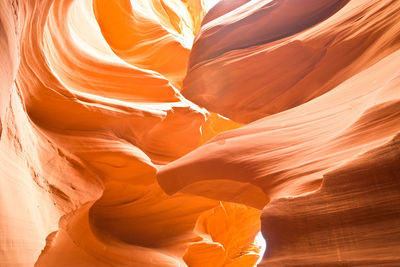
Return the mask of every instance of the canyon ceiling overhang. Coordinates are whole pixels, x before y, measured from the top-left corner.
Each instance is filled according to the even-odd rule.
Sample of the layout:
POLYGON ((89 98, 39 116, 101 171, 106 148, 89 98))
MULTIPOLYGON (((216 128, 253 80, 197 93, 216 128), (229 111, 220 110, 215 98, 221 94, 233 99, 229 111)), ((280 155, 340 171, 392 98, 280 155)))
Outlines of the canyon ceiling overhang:
POLYGON ((307 266, 400 266, 400 0, 222 0, 217 3, 199 0, 0 0, 0 266, 179 266, 200 267, 307 266), (260 230, 267 242, 266 254, 260 244, 260 230))

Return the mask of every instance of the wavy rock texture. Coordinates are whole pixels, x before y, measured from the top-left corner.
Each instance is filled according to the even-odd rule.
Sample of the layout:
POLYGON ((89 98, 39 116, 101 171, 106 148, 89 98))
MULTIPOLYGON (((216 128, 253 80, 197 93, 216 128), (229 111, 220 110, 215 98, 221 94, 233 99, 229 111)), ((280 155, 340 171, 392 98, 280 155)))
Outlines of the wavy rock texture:
POLYGON ((203 26, 194 44, 190 58, 190 66, 182 92, 185 97, 213 111, 240 122, 247 123, 278 112, 300 105, 333 89, 353 76, 400 48, 398 34, 400 30, 398 20, 400 4, 396 1, 341 1, 337 0, 325 1, 280 0, 266 1, 251 1, 232 11, 221 9, 216 18, 210 21, 203 26))
POLYGON ((199 0, 6 0, 0 2, 0 104, 1 125, 0 154, 0 266, 255 266, 262 250, 254 239, 261 229, 269 245, 260 266, 320 266, 324 265, 395 266, 399 264, 400 193, 398 184, 400 169, 399 139, 400 125, 400 1, 312 0, 221 0, 206 14, 206 2, 199 0))

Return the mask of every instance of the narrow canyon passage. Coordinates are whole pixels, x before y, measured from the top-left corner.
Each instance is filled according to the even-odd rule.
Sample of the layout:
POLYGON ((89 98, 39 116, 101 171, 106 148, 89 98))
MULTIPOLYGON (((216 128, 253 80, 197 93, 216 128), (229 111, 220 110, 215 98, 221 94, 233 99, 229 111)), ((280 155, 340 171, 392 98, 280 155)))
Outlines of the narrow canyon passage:
POLYGON ((0 266, 187 266, 191 267, 314 266, 396 266, 400 264, 400 183, 400 23, 400 1, 360 0, 96 0, 6 0, 0 2, 0 105, 1 125, 0 154, 0 266))

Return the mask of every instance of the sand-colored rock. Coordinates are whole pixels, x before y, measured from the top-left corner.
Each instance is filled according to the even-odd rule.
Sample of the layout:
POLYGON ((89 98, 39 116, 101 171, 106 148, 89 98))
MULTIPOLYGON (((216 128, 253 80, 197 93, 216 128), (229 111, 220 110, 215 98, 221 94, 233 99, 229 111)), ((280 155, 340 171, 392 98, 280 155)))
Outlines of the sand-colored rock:
POLYGON ((324 173, 345 163, 356 156, 384 143, 391 139, 400 129, 399 107, 400 95, 398 90, 399 82, 400 53, 396 52, 373 66, 348 80, 324 95, 293 109, 270 116, 235 130, 220 134, 199 148, 162 168, 158 176, 159 183, 169 194, 182 190, 197 194, 210 196, 218 190, 221 194, 215 194, 214 198, 243 203, 259 208, 264 207, 271 198, 303 194, 318 188, 324 173), (250 186, 257 188, 266 195, 261 198, 261 194, 239 194, 245 191, 254 192, 255 189, 246 189, 250 186), (215 186, 218 182, 225 186, 215 186), (354 88, 364 88, 359 91, 354 88))
POLYGON ((207 3, 201 0, 7 0, 0 2, 0 266, 128 266, 253 267, 263 252, 255 239, 261 229, 269 244, 260 266, 354 265, 395 266, 399 264, 398 207, 400 196, 397 183, 399 170, 400 94, 399 1, 333 0, 220 1, 206 14, 207 3))
POLYGON ((204 25, 194 44, 190 59, 190 67, 185 79, 182 93, 186 98, 212 111, 239 122, 246 123, 295 107, 329 91, 356 74, 362 71, 399 48, 399 17, 400 3, 396 1, 305 1, 252 1, 204 25), (326 20, 315 25, 322 17, 326 20), (333 14, 338 7, 343 7, 333 14))
MULTIPOLYGON (((20 1, 10 5, 2 3, 1 11, 5 32, 1 32, 4 64, 1 80, 3 89, 1 155, 2 161, 1 204, 1 266, 69 266, 73 265, 94 266, 170 266, 185 265, 183 256, 190 245, 208 243, 195 230, 199 217, 214 216, 208 212, 219 205, 218 201, 186 194, 167 196, 157 184, 155 176, 158 164, 165 164, 189 152, 222 129, 230 129, 229 120, 221 119, 227 125, 218 127, 217 119, 211 123, 208 119, 209 113, 182 98, 176 88, 187 69, 179 67, 178 61, 186 63, 184 56, 175 56, 167 73, 154 62, 132 66, 126 58, 119 59, 106 41, 112 42, 99 27, 92 7, 94 3, 96 12, 104 12, 110 6, 85 0, 67 1, 20 1), (173 68, 177 67, 182 74, 175 76, 173 68), (208 137, 201 136, 201 129, 208 132, 208 137)), ((249 220, 235 225, 250 229, 246 241, 249 247, 254 241, 254 233, 260 230, 259 221, 249 220)), ((253 250, 249 251, 252 255, 248 261, 252 263, 259 257, 253 250)), ((247 206, 235 205, 232 210, 243 210, 247 206)), ((202 12, 202 9, 192 7, 193 12, 202 12)))
POLYGON ((367 152, 353 161, 338 169, 325 175, 322 187, 317 191, 311 194, 296 198, 283 198, 272 202, 263 210, 262 217, 263 232, 270 243, 265 257, 260 266, 330 266, 334 265, 357 266, 397 266, 400 260, 398 252, 400 248, 399 240, 400 234, 397 227, 400 223, 399 196, 399 174, 400 148, 399 135, 386 144, 380 147, 367 152))

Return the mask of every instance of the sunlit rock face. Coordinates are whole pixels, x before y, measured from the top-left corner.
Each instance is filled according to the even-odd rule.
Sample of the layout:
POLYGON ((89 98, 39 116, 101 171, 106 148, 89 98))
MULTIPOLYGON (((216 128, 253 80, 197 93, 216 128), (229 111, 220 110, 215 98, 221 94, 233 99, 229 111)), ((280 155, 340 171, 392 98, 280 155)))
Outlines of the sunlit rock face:
POLYGON ((400 154, 399 143, 400 121, 400 2, 373 0, 226 0, 210 3, 198 0, 7 0, 0 2, 0 130, 0 266, 187 266, 212 267, 279 266, 396 266, 400 264, 400 209, 400 154), (267 242, 266 254, 260 244, 260 229, 267 242))
POLYGON ((250 1, 233 10, 226 6, 231 2, 227 0, 218 4, 215 8, 215 14, 210 11, 210 17, 203 26, 195 41, 190 57, 188 74, 185 79, 182 93, 187 98, 211 111, 217 112, 238 122, 247 123, 297 106, 330 91, 353 76, 369 67, 398 49, 399 41, 396 34, 399 30, 398 18, 399 8, 397 1, 355 1, 331 0, 327 1, 313 0, 276 0, 250 1))

